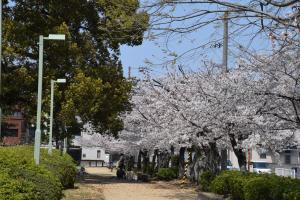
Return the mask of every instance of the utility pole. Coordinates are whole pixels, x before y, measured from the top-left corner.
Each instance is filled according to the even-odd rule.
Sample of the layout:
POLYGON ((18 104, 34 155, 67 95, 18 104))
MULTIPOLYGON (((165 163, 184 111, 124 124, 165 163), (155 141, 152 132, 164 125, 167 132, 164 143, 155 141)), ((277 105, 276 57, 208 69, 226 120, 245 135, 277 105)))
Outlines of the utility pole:
POLYGON ((1 106, 2 102, 2 0, 0 0, 0 96, 1 100, 0 109, 0 139, 2 136, 2 104, 1 106))
POLYGON ((129 65, 128 72, 128 79, 132 78, 131 77, 131 67, 129 65))
MULTIPOLYGON (((228 16, 229 14, 227 10, 224 14, 224 20, 223 18, 224 23, 224 27, 223 42, 223 63, 222 63, 224 68, 223 70, 224 74, 229 72, 228 67, 228 36, 228 16)), ((221 152, 221 170, 226 170, 227 168, 227 157, 228 150, 226 149, 222 149, 221 152)))
POLYGON ((228 16, 229 14, 227 10, 224 14, 224 20, 223 18, 224 23, 224 27, 223 42, 223 63, 222 63, 224 68, 224 72, 227 73, 228 71, 228 36, 229 38, 228 33, 228 16))

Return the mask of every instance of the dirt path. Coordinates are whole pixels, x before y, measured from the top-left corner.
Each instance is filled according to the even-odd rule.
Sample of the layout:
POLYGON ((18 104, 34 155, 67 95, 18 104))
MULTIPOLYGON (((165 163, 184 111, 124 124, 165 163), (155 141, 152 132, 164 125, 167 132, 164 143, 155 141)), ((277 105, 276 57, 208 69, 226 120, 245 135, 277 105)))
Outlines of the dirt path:
POLYGON ((78 188, 76 189, 66 191, 64 200, 130 200, 195 200, 197 195, 194 189, 181 188, 177 185, 172 183, 159 182, 151 183, 135 183, 120 181, 115 178, 115 172, 111 172, 106 168, 88 168, 87 171, 89 175, 84 182, 77 184, 78 188))

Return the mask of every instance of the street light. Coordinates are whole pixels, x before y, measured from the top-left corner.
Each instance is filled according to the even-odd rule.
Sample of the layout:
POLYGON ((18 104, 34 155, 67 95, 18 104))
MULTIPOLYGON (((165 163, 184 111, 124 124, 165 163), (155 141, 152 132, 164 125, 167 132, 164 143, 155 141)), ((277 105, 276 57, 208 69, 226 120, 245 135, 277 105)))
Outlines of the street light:
POLYGON ((42 94, 42 87, 43 67, 43 46, 44 40, 63 40, 65 39, 65 35, 59 34, 50 34, 49 37, 45 37, 41 35, 39 37, 39 57, 38 76, 38 88, 37 107, 37 115, 36 128, 35 135, 34 154, 34 159, 36 164, 39 165, 40 157, 40 153, 41 133, 41 114, 42 94))
POLYGON ((66 83, 66 79, 58 79, 55 81, 56 80, 51 80, 51 94, 50 111, 50 126, 49 137, 48 154, 51 155, 52 153, 52 139, 53 123, 53 115, 54 99, 54 84, 57 83, 66 83))
MULTIPOLYGON (((2 93, 2 0, 0 0, 0 97, 2 93)), ((0 139, 2 136, 2 128, 1 130, 2 126, 2 105, 0 105, 0 139)))

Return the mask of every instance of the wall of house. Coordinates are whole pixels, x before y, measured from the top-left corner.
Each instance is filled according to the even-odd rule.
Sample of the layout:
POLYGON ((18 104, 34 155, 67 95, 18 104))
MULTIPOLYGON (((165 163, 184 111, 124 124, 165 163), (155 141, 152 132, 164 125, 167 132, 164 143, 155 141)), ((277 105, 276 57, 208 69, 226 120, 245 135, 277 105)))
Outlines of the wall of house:
MULTIPOLYGON (((269 167, 271 168, 273 172, 275 172, 275 168, 286 168, 284 169, 298 168, 297 173, 300 177, 300 150, 294 149, 295 150, 284 151, 279 154, 279 157, 275 158, 275 157, 272 153, 268 152, 266 152, 266 156, 264 159, 255 149, 251 149, 251 150, 247 152, 247 161, 251 163, 252 162, 264 162, 269 163, 269 167), (290 162, 291 163, 285 162, 289 160, 289 159, 286 159, 286 155, 290 155, 290 162)), ((231 149, 228 153, 228 159, 232 162, 233 168, 239 168, 237 159, 233 151, 231 149)), ((251 165, 249 165, 250 171, 252 170, 251 165)))
MULTIPOLYGON (((272 167, 274 163, 274 159, 273 155, 268 152, 267 151, 265 157, 260 155, 255 149, 249 149, 249 150, 245 152, 247 160, 247 168, 248 166, 251 172, 251 162, 263 162, 270 163, 270 167, 272 168, 274 167, 272 167)), ((238 159, 237 158, 232 150, 229 150, 228 153, 228 160, 230 160, 234 169, 239 169, 238 159)))
POLYGON ((258 153, 255 149, 251 149, 250 152, 250 159, 247 159, 251 162, 257 161, 260 162, 272 163, 274 162, 274 158, 273 158, 272 154, 271 154, 268 152, 265 153, 266 157, 263 157, 263 155, 258 153))
POLYGON ((109 163, 109 154, 106 154, 104 149, 97 147, 82 147, 82 149, 81 160, 92 161, 104 161, 105 163, 109 163), (98 158, 97 153, 98 155, 97 151, 100 151, 100 155, 98 158))
POLYGON ((277 167, 284 168, 286 168, 299 167, 300 163, 300 151, 298 150, 291 150, 287 151, 283 151, 280 155, 280 159, 278 163, 277 167), (287 157, 287 155, 290 158, 289 160, 287 157))

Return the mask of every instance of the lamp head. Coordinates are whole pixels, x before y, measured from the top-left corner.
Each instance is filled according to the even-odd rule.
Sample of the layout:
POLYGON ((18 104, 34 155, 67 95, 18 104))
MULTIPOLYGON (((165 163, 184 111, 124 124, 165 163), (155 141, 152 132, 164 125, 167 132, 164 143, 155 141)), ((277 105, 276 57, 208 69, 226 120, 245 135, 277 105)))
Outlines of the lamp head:
POLYGON ((49 34, 48 39, 51 40, 65 40, 65 34, 49 34))
POLYGON ((59 83, 66 83, 66 79, 57 79, 56 82, 59 83))

